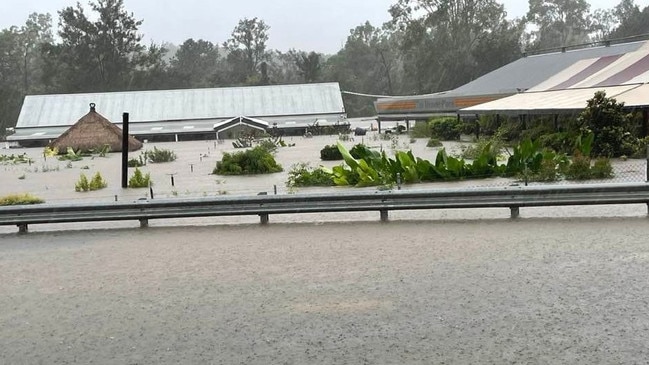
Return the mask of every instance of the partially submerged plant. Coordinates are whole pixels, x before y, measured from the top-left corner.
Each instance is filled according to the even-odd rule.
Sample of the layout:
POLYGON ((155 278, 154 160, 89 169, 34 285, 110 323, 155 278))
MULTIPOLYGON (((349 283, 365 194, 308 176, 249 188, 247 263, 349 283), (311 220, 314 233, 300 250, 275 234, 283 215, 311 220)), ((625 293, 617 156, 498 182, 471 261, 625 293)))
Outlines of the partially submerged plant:
POLYGON ((79 192, 83 192, 99 190, 107 187, 107 183, 98 171, 89 182, 87 178, 82 172, 78 181, 75 185, 75 191, 79 192))
POLYGON ((152 183, 150 177, 150 173, 144 174, 143 174, 139 168, 135 168, 134 174, 129 180, 128 187, 131 188, 145 188, 149 187, 152 183))
POLYGON ((39 204, 44 203, 44 200, 33 195, 28 193, 22 194, 12 194, 0 197, 0 206, 18 205, 39 204))
POLYGON ((147 151, 143 153, 145 157, 149 162, 156 163, 172 162, 177 159, 176 153, 171 150, 163 149, 159 149, 156 147, 151 151, 147 151))

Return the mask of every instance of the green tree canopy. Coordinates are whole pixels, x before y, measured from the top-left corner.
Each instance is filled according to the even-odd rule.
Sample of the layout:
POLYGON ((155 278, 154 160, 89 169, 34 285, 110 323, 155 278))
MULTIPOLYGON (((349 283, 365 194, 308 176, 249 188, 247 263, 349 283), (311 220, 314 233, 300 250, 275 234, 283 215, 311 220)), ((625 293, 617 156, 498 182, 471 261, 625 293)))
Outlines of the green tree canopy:
POLYGON ((526 17, 528 22, 537 28, 531 34, 530 49, 546 49, 586 43, 590 40, 589 35, 593 30, 593 21, 590 12, 590 4, 585 0, 529 0, 529 10, 526 17))

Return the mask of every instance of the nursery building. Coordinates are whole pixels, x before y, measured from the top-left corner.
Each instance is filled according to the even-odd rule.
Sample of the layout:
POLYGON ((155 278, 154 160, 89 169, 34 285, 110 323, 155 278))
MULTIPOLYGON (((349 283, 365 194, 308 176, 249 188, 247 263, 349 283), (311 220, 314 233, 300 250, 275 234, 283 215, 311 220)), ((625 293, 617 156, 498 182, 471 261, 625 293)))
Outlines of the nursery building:
POLYGON ((267 126, 286 134, 304 134, 307 128, 315 125, 335 127, 348 124, 339 85, 338 83, 319 83, 315 84, 305 84, 217 88, 120 92, 79 94, 33 95, 26 96, 13 134, 7 139, 25 145, 44 145, 57 138, 67 130, 88 111, 88 105, 95 104, 98 112, 115 125, 121 128, 123 113, 129 112, 129 133, 139 139, 171 141, 203 139, 230 138, 233 129, 222 130, 226 123, 230 128, 233 118, 243 125, 254 123, 252 127, 267 126))
POLYGON ((571 48, 562 48, 555 51, 525 56, 454 90, 432 94, 378 99, 375 104, 379 121, 397 121, 426 120, 431 117, 442 115, 465 115, 473 117, 483 114, 503 114, 519 116, 538 114, 554 115, 579 111, 586 107, 588 99, 592 98, 596 91, 605 91, 607 95, 625 103, 628 108, 645 110, 649 103, 649 40, 616 44, 606 43, 571 48))

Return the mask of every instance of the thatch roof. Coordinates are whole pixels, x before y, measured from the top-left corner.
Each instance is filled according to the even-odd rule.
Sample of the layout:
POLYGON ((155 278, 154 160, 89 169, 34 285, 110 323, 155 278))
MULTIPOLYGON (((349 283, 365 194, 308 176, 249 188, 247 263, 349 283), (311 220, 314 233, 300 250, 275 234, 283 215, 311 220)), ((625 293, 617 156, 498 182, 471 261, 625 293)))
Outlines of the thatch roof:
MULTIPOLYGON (((111 151, 122 151, 122 129, 115 125, 95 111, 94 104, 91 104, 90 112, 84 116, 60 136, 49 144, 48 147, 53 148, 57 148, 61 151, 65 152, 69 146, 77 151, 101 150, 105 145, 109 145, 111 151)), ((128 146, 130 151, 135 151, 143 147, 143 143, 131 136, 129 136, 128 146)))

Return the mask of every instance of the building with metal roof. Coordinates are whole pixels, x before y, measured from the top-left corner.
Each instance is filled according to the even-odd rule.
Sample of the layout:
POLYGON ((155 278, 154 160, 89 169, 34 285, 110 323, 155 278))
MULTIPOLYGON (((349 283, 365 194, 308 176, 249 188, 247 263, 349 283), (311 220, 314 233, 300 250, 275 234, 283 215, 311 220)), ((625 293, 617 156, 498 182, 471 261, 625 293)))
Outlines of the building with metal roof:
POLYGON ((121 125, 123 112, 129 112, 130 122, 129 129, 131 134, 141 139, 149 139, 162 136, 174 138, 216 138, 214 126, 236 117, 244 116, 264 121, 281 129, 303 129, 315 123, 336 125, 347 121, 339 83, 320 83, 314 84, 277 85, 266 86, 118 92, 78 94, 40 95, 26 96, 13 134, 7 139, 24 144, 46 142, 59 136, 87 112, 88 105, 94 102, 98 111, 114 124, 121 125))
MULTIPOLYGON (((555 52, 526 56, 500 68, 454 90, 435 94, 377 99, 375 106, 379 120, 419 120, 442 114, 459 114, 461 110, 474 112, 473 106, 491 102, 496 102, 500 99, 539 87, 551 87, 557 90, 564 88, 569 84, 577 88, 589 75, 580 74, 578 70, 589 69, 588 74, 594 74, 615 63, 621 64, 630 60, 630 57, 625 56, 647 48, 648 41, 641 41, 575 49, 563 49, 555 52), (577 67, 578 63, 585 67, 577 67)), ((615 82, 608 82, 607 85, 612 86, 615 82)))
POLYGON ((538 114, 555 114, 583 110, 587 105, 587 101, 593 97, 596 92, 603 91, 609 97, 615 98, 619 102, 624 103, 627 108, 649 108, 649 43, 635 51, 621 55, 609 56, 580 60, 535 86, 524 92, 486 103, 462 109, 459 113, 464 114, 506 114, 515 115, 538 114))

